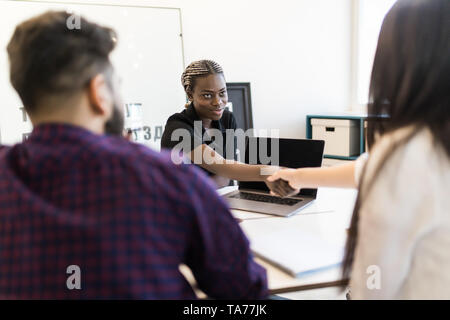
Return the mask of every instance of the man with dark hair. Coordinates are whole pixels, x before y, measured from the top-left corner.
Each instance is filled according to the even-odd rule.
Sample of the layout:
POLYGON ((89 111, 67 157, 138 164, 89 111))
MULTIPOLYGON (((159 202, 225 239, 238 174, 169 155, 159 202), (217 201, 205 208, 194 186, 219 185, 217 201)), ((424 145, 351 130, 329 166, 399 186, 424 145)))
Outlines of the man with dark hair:
POLYGON ((49 12, 24 22, 17 27, 7 48, 10 62, 10 81, 18 93, 34 125, 41 122, 41 117, 46 123, 50 120, 62 120, 66 122, 70 118, 73 124, 81 126, 101 134, 104 128, 108 133, 121 134, 123 127, 123 116, 119 111, 120 99, 114 94, 117 90, 117 82, 113 75, 113 68, 109 59, 109 54, 114 50, 117 39, 115 32, 111 29, 91 23, 80 17, 82 28, 71 30, 66 27, 66 22, 70 17, 69 13, 57 12, 49 12), (90 111, 88 107, 90 103, 93 108, 92 112, 101 114, 106 121, 105 126, 99 126, 100 119, 96 119, 96 124, 91 127, 92 117, 86 117, 90 111), (111 111, 102 108, 103 104, 96 100, 115 104, 111 111), (81 109, 74 106, 85 106, 81 109), (87 101, 87 97, 94 100, 87 101), (90 92, 90 96, 84 93, 90 92))
POLYGON ((26 142, 0 149, 0 296, 4 298, 87 298, 174 299, 195 298, 194 292, 179 270, 181 263, 190 267, 201 289, 209 296, 215 298, 263 298, 267 296, 266 271, 253 261, 246 238, 224 202, 216 193, 207 178, 193 166, 173 164, 169 154, 155 152, 143 146, 129 142, 119 136, 123 128, 123 117, 113 68, 108 56, 115 46, 116 36, 112 30, 81 19, 81 29, 68 30, 66 23, 70 15, 64 12, 49 12, 24 22, 17 27, 8 46, 12 84, 17 91, 35 128, 26 142))

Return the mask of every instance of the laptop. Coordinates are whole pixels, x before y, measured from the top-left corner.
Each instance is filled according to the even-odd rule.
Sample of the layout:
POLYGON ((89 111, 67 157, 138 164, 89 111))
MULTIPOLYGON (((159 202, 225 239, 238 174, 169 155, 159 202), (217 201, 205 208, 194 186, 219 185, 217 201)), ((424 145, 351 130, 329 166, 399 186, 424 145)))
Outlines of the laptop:
MULTIPOLYGON (((235 209, 288 217, 298 212, 310 204, 316 199, 317 189, 301 189, 299 193, 290 197, 282 198, 270 195, 270 190, 264 182, 238 182, 238 189, 223 196, 228 202, 231 209, 235 209)), ((273 139, 277 139, 279 144, 279 166, 288 168, 321 167, 324 148, 324 141, 320 140, 300 139, 268 138, 250 137, 246 140, 245 157, 245 163, 250 164, 250 149, 254 158, 257 158, 257 164, 261 164, 260 158, 260 148, 264 148, 263 150, 268 158, 272 158, 271 149, 273 139), (254 147, 249 148, 249 145, 254 147)), ((251 164, 255 164, 254 159, 251 164)))

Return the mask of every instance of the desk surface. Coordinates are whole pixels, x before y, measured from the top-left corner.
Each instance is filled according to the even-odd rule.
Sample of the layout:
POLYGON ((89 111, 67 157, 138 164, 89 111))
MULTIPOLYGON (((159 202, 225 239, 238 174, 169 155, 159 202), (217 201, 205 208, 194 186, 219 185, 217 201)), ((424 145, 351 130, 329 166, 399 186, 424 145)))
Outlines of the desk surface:
MULTIPOLYGON (((334 243, 344 244, 346 239, 346 231, 350 224, 351 217, 357 192, 351 189, 319 188, 317 198, 314 203, 304 209, 297 214, 288 218, 237 210, 232 210, 232 214, 238 219, 242 221, 240 224, 251 244, 252 239, 255 235, 255 230, 274 227, 281 228, 294 228, 300 232, 304 230, 314 234, 329 242, 334 243)), ((258 263, 265 267, 267 271, 269 288, 272 293, 290 292, 310 289, 327 285, 336 284, 341 280, 341 272, 340 268, 335 268, 305 276, 297 278, 285 272, 274 265, 259 258, 254 258, 258 263)), ((238 187, 226 187, 218 190, 218 194, 222 195, 232 191, 238 187)), ((189 273, 185 268, 183 272, 189 273)), ((280 242, 280 247, 284 244, 280 242)), ((296 254, 301 254, 301 252, 296 252, 296 254)))

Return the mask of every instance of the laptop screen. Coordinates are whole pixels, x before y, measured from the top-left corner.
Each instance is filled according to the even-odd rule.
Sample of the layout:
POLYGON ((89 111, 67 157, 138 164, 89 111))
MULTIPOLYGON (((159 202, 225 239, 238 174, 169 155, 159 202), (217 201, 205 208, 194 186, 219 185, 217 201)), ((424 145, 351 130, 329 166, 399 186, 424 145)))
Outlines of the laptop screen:
MULTIPOLYGON (((320 140, 298 139, 289 139, 279 138, 279 166, 290 168, 317 167, 321 167, 324 148, 324 141, 320 140)), ((272 140, 277 138, 267 138, 251 137, 246 140, 245 159, 245 163, 250 164, 262 164, 261 157, 265 158, 264 164, 274 164, 265 161, 276 158, 276 154, 272 154, 272 140)), ((265 191, 270 191, 264 182, 239 182, 239 189, 249 189, 265 191)), ((311 196, 316 197, 317 189, 301 189, 298 195, 305 196, 311 196)))

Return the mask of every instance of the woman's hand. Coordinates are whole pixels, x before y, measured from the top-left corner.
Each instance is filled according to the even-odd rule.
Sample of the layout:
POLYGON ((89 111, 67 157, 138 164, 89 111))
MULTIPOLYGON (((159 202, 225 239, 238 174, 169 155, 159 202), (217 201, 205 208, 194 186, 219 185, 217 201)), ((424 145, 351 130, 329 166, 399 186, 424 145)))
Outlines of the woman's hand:
POLYGON ((291 188, 297 191, 297 194, 301 187, 301 182, 300 173, 302 172, 297 169, 282 169, 269 176, 266 181, 273 182, 280 180, 284 181, 291 188))
POLYGON ((286 197, 291 196, 297 194, 299 190, 294 189, 289 186, 288 182, 285 181, 280 179, 272 181, 269 181, 268 178, 265 181, 266 185, 268 186, 271 191, 271 195, 282 197, 286 197))

